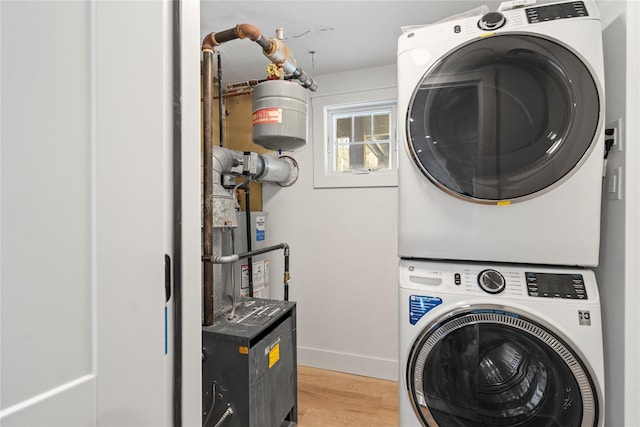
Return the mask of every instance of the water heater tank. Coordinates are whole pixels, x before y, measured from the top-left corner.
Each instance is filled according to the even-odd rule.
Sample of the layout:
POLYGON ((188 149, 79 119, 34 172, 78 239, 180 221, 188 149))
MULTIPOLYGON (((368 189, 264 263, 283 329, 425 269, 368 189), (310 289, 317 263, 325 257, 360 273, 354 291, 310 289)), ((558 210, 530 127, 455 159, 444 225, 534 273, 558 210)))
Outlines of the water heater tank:
POLYGON ((278 151, 292 151, 305 145, 307 141, 307 90, 295 82, 282 80, 268 80, 255 86, 253 90, 253 107, 252 138, 255 143, 267 149, 278 151))

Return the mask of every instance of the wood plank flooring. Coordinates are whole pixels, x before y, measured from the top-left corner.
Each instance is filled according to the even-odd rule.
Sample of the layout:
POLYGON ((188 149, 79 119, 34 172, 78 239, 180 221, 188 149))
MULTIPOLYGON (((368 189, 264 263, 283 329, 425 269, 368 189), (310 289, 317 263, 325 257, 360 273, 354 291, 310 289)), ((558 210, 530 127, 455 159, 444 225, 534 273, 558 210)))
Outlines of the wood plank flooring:
POLYGON ((398 427, 398 386, 397 382, 348 374, 302 366, 298 366, 298 427, 330 426, 351 427, 369 426, 384 427, 398 427))

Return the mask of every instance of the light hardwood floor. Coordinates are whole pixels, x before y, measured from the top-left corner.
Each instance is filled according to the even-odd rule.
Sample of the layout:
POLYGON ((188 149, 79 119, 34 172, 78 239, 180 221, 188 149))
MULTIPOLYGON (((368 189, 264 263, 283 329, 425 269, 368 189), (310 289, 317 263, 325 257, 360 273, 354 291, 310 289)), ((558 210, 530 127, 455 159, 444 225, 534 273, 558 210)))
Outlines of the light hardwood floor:
POLYGON ((348 374, 302 366, 298 366, 298 427, 328 426, 363 427, 367 426, 386 427, 398 427, 398 387, 397 382, 348 374))

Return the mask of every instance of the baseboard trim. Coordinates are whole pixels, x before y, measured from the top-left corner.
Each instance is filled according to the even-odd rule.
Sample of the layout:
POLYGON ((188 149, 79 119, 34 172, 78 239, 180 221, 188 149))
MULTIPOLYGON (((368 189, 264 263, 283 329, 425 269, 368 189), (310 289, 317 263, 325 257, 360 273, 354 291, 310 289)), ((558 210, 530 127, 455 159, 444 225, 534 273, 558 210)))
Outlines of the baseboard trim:
POLYGON ((398 381, 398 361, 394 360, 378 358, 354 354, 343 353, 312 348, 304 347, 298 347, 298 364, 318 368, 388 380, 398 381))

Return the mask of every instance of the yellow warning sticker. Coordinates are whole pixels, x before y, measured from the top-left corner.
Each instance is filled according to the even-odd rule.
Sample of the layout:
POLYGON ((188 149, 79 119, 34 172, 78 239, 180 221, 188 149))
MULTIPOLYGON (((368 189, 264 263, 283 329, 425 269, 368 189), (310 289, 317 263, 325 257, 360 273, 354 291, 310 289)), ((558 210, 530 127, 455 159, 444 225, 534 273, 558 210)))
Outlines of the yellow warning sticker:
POLYGON ((507 200, 503 200, 505 201, 498 201, 497 204, 499 206, 503 206, 510 205, 511 203, 511 201, 507 200))
POLYGON ((271 368, 279 361, 280 357, 279 346, 279 342, 273 346, 269 352, 269 369, 271 368))
POLYGON ((242 354, 249 354, 249 350, 248 347, 244 346, 239 346, 239 353, 242 354))

